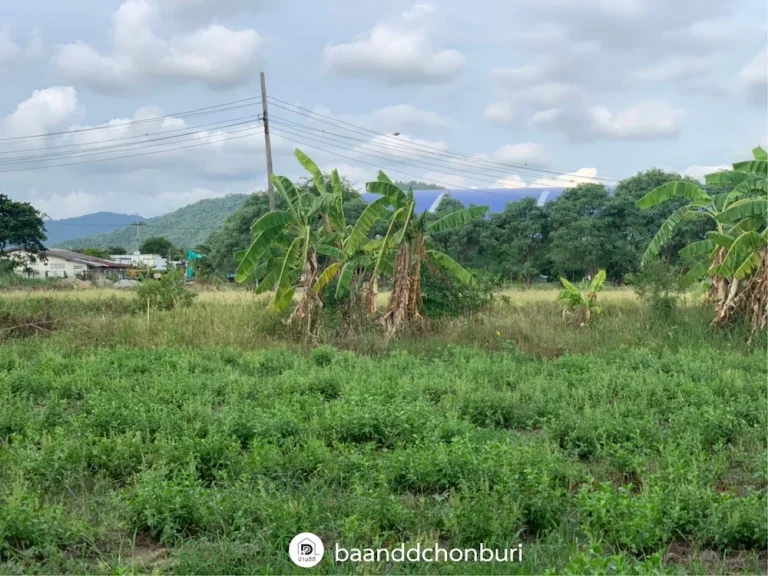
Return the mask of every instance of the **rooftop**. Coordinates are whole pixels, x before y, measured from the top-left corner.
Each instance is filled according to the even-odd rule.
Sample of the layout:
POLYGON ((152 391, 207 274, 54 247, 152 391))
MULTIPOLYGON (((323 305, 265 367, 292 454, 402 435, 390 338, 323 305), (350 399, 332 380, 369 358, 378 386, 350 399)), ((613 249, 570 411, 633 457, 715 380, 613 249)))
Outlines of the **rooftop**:
MULTIPOLYGON (((447 195, 467 206, 472 205, 487 205, 491 213, 504 212, 506 203, 518 201, 528 198, 536 199, 538 205, 542 206, 545 202, 553 200, 562 194, 564 188, 500 188, 498 189, 465 189, 443 190, 414 190, 414 197, 416 201, 416 211, 420 213, 427 210, 435 211, 443 197, 447 195)), ((377 194, 364 193, 363 198, 369 202, 379 197, 377 194)))
POLYGON ((81 264, 85 264, 90 267, 99 268, 128 268, 128 265, 115 262, 74 252, 60 249, 49 249, 42 254, 46 257, 55 257, 81 264))

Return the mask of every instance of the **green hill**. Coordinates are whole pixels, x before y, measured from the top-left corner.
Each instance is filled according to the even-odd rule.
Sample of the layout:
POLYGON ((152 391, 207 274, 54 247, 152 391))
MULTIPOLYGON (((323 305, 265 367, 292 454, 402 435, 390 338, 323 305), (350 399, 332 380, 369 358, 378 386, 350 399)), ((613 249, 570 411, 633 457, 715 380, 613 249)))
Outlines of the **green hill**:
MULTIPOLYGON (((150 237, 163 236, 180 248, 188 248, 205 242, 212 233, 221 228, 227 217, 241 207, 249 196, 245 194, 234 194, 219 198, 203 200, 158 217, 143 219, 144 225, 139 228, 139 242, 150 237)), ((136 226, 128 226, 107 233, 71 239, 59 243, 53 247, 74 250, 92 247, 101 248, 118 245, 132 251, 137 249, 136 226)))

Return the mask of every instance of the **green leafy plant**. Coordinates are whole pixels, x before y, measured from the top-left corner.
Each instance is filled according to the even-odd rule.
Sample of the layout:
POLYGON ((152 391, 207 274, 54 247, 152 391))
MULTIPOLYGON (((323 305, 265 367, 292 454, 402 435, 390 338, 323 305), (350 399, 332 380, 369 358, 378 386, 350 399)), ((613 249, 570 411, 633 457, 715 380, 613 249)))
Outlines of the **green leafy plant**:
POLYGON ((189 307, 197 295, 184 286, 184 273, 180 270, 169 270, 158 280, 144 279, 135 290, 135 306, 140 310, 146 310, 147 306, 154 310, 171 310, 177 307, 189 307))
POLYGON ((388 334, 394 334, 409 320, 420 318, 419 307, 422 299, 421 280, 422 264, 427 262, 448 272, 459 281, 467 285, 475 284, 473 276, 458 263, 445 253, 432 248, 430 234, 444 231, 458 227, 484 215, 488 211, 488 206, 475 206, 454 212, 428 223, 426 211, 418 216, 415 211, 416 205, 413 190, 404 191, 393 183, 381 170, 376 181, 367 184, 367 191, 382 196, 372 204, 378 203, 388 207, 387 234, 372 248, 374 264, 369 285, 374 296, 377 276, 380 272, 391 270, 392 288, 386 312, 381 320, 388 334))
POLYGON ((662 246, 669 242, 677 226, 685 219, 711 218, 717 229, 707 233, 705 239, 691 243, 679 252, 683 258, 698 259, 681 280, 684 287, 709 276, 712 280, 710 295, 716 306, 715 323, 727 323, 743 313, 751 318, 753 331, 764 329, 768 321, 768 187, 768 153, 760 147, 753 149, 753 160, 734 163, 732 170, 718 171, 705 177, 706 183, 713 186, 730 186, 732 191, 711 195, 695 184, 680 181, 667 183, 655 189, 636 202, 640 208, 650 208, 674 198, 687 198, 689 203, 679 208, 663 223, 649 245, 643 257, 643 263, 658 254, 662 246))
POLYGON ((634 290, 640 300, 646 304, 648 313, 652 319, 664 322, 671 320, 675 313, 680 295, 680 268, 676 266, 670 266, 657 258, 647 262, 638 272, 626 274, 625 280, 634 290))
POLYGON ((589 324, 592 314, 598 314, 602 311, 597 305, 597 295, 603 288, 606 277, 606 271, 602 269, 589 281, 583 281, 578 288, 563 277, 559 278, 564 289, 560 293, 558 297, 564 307, 564 318, 567 320, 577 319, 581 325, 589 324))

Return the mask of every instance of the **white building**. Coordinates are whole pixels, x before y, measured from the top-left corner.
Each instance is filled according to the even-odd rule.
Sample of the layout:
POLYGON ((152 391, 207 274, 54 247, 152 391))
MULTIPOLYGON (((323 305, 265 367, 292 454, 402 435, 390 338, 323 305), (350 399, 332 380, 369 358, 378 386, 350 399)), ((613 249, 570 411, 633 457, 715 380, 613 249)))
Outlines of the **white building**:
POLYGON ((107 271, 121 273, 130 266, 66 250, 51 249, 42 253, 43 258, 39 258, 34 262, 30 262, 29 257, 21 250, 10 252, 11 257, 16 256, 25 264, 17 266, 14 270, 17 274, 37 278, 70 278, 79 277, 85 279, 92 279, 99 276, 103 277, 107 271))
POLYGON ((111 255, 110 258, 115 262, 139 268, 164 271, 167 269, 167 260, 160 255, 152 254, 141 254, 137 251, 129 255, 111 255))

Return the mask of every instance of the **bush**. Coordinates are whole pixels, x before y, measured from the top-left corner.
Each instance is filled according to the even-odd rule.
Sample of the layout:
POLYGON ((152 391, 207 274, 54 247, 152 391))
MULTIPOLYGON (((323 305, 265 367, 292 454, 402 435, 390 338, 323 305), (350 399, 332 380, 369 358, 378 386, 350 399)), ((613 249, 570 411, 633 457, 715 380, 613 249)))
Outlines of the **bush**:
POLYGON ((648 262, 635 273, 627 274, 625 278, 628 284, 632 286, 639 299, 645 303, 651 318, 658 321, 665 322, 673 318, 676 310, 679 297, 679 283, 680 271, 678 267, 667 265, 658 258, 648 262))
POLYGON ((138 309, 143 310, 148 306, 153 309, 170 310, 176 307, 188 307, 196 297, 195 293, 185 289, 183 273, 177 270, 171 270, 162 276, 160 280, 145 280, 136 288, 136 305, 138 309))
POLYGON ((438 318, 442 317, 455 318, 475 314, 490 307, 493 301, 493 291, 497 284, 496 277, 484 271, 472 271, 476 281, 474 286, 465 285, 443 271, 427 266, 422 268, 422 302, 420 306, 421 313, 428 318, 438 318))

